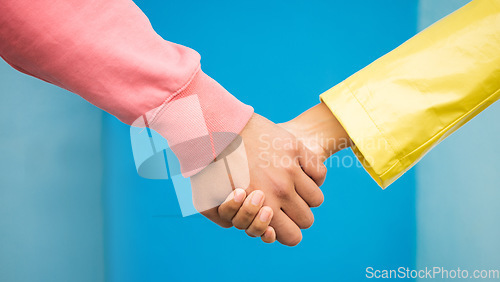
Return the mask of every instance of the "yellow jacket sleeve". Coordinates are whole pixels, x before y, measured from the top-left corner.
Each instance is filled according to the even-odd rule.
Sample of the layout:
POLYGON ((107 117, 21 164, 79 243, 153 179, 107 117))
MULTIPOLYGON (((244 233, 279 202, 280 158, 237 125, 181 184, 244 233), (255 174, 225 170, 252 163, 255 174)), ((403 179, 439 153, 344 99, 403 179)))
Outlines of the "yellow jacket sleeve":
POLYGON ((500 98, 500 0, 477 0, 472 2, 431 26, 392 51, 319 96, 341 123, 355 144, 353 150, 365 168, 381 187, 385 188, 415 164, 432 148, 480 112, 500 98))

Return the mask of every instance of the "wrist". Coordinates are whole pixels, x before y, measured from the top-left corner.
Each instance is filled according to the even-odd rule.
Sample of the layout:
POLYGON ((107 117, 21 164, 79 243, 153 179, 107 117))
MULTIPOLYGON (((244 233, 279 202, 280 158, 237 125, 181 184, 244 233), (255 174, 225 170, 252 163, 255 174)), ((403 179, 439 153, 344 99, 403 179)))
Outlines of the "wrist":
POLYGON ((312 151, 325 159, 341 150, 352 146, 353 144, 347 133, 337 119, 324 103, 320 103, 304 112, 292 120, 280 125, 292 133, 312 151))

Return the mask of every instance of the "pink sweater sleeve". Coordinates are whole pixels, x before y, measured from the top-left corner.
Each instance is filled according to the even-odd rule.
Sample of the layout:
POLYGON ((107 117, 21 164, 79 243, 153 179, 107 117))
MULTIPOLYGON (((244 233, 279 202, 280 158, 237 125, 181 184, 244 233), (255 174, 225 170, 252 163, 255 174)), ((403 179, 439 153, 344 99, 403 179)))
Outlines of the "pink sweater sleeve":
POLYGON ((127 124, 150 127, 166 138, 179 159, 184 176, 193 175, 213 160, 245 126, 253 112, 252 108, 240 102, 215 81, 201 71, 199 54, 192 49, 163 40, 153 29, 148 19, 131 0, 39 0, 35 1, 17 0, 2 0, 0 12, 0 55, 12 66, 20 71, 56 85, 79 95, 91 103, 115 116, 127 124))

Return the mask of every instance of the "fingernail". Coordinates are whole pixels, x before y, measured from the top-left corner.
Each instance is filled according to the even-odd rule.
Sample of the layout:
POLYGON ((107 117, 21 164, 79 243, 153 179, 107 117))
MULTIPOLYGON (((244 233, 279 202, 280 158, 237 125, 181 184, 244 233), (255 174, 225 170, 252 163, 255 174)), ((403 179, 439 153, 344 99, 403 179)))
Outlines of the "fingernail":
POLYGON ((244 199, 245 194, 243 190, 241 189, 235 189, 234 194, 234 201, 237 203, 241 203, 244 199))
POLYGON ((251 201, 252 205, 256 206, 260 204, 263 198, 263 193, 260 191, 255 191, 253 194, 251 201))
POLYGON ((261 222, 267 222, 269 219, 271 215, 271 209, 266 207, 265 206, 262 210, 259 218, 261 222))

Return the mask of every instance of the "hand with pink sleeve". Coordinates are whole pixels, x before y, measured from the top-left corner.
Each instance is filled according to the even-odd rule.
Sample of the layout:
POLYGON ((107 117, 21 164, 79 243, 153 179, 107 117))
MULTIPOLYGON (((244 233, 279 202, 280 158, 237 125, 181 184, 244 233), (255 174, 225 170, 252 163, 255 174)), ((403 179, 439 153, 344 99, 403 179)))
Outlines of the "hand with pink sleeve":
MULTIPOLYGON (((312 224, 313 217, 309 207, 319 205, 323 198, 318 186, 324 180, 325 168, 320 164, 304 165, 299 162, 309 153, 290 133, 262 117, 253 113, 252 107, 243 104, 202 71, 200 65, 200 55, 192 49, 166 41, 155 32, 146 16, 131 0, 94 0, 90 1, 68 0, 3 0, 0 12, 0 56, 17 70, 68 90, 79 95, 91 103, 115 116, 125 123, 150 127, 163 136, 174 149, 181 164, 183 174, 194 182, 207 172, 199 174, 230 146, 238 135, 242 137, 248 156, 233 157, 237 168, 246 162, 249 172, 240 182, 248 182, 246 193, 258 189, 264 191, 263 203, 272 208, 274 214, 270 224, 276 232, 278 240, 288 245, 297 244, 300 240, 300 227, 305 228, 312 224), (264 166, 272 157, 293 159, 289 166, 264 166), (270 142, 292 147, 284 150, 264 146, 262 136, 268 136, 270 142), (220 133, 226 133, 223 138, 215 138, 220 133), (191 146, 174 146, 188 142, 191 146)), ((212 208, 203 212, 207 217, 220 224, 224 221, 212 208)), ((193 189, 196 194, 220 198, 212 189, 193 189)), ((211 178, 218 178, 214 171, 211 178)))

